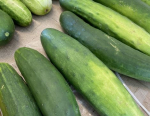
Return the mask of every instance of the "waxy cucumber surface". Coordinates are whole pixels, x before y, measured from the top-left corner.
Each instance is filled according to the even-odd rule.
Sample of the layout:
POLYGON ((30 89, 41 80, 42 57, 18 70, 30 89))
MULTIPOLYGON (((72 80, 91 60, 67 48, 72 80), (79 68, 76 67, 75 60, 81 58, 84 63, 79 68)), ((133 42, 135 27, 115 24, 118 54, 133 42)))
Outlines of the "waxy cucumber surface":
POLYGON ((130 95, 119 80, 118 79, 106 66, 84 46, 74 39, 67 35, 54 29, 46 29, 42 32, 41 37, 41 41, 44 48, 48 56, 52 62, 61 72, 69 82, 70 83, 88 100, 101 116, 144 116, 130 95))
POLYGON ((10 16, 6 13, 4 11, 0 10, 0 17, 3 17, 1 18, 0 19, 0 46, 7 44, 12 38, 14 34, 15 28, 14 23, 10 16))
POLYGON ((150 57, 126 45, 112 37, 97 29, 91 26, 85 22, 77 16, 71 12, 67 11, 66 11, 62 13, 60 17, 60 21, 61 25, 66 32, 92 51, 97 57, 101 60, 111 69, 120 73, 139 80, 148 81, 150 82, 150 57))
POLYGON ((49 60, 47 59, 41 54, 35 50, 34 50, 30 48, 19 48, 15 53, 15 59, 20 71, 25 79, 36 101, 44 116, 80 116, 80 114, 78 106, 74 96, 72 92, 64 78, 55 67, 51 64, 49 60))
POLYGON ((142 28, 124 16, 107 7, 100 4, 92 1, 90 0, 60 0, 60 5, 64 8, 73 12, 79 15, 90 23, 96 27, 100 29, 109 35, 110 35, 121 41, 126 44, 148 55, 150 55, 150 34, 142 28))
POLYGON ((39 110, 28 88, 25 84, 23 80, 17 73, 13 68, 13 67, 6 63, 0 63, 0 108, 2 111, 3 116, 42 116, 42 115, 39 110))
POLYGON ((52 7, 52 0, 21 0, 30 10, 31 12, 37 15, 44 15, 50 12, 50 11, 52 7))
POLYGON ((30 25, 31 21, 32 21, 32 17, 31 13, 27 7, 19 0, 0 0, 0 9, 1 9, 9 14, 11 17, 15 22, 16 23, 21 26, 26 26, 30 25))
MULTIPOLYGON (((142 2, 145 1, 146 3, 150 3, 150 0, 142 0, 144 1, 140 0, 93 0, 104 5, 110 8, 111 8, 125 16, 126 16, 134 22, 143 28, 148 32, 150 33, 150 7, 146 4, 142 2)), ((130 26, 129 27, 130 29, 130 26)))

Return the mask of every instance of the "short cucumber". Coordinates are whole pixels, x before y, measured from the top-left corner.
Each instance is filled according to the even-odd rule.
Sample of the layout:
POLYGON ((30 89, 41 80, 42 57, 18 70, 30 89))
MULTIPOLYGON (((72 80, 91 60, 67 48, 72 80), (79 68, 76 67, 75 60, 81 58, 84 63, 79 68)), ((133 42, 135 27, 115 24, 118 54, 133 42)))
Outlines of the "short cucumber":
POLYGON ((48 60, 41 54, 35 50, 34 50, 30 48, 19 48, 15 53, 15 58, 17 65, 23 76, 27 82, 32 93, 36 101, 44 116, 80 116, 80 114, 78 106, 74 96, 69 86, 63 77, 55 67, 51 64, 49 60, 48 60))
POLYGON ((25 84, 23 80, 17 73, 13 68, 13 67, 6 63, 0 63, 0 108, 2 111, 3 116, 42 116, 39 109, 38 108, 28 88, 25 84))
MULTIPOLYGON (((92 1, 90 0, 60 0, 60 2, 61 6, 68 10, 69 10, 79 15, 90 23, 96 27, 100 29, 109 35, 112 36, 128 45, 148 55, 150 55, 150 34, 147 32, 142 28, 134 23, 130 20, 124 16, 107 7, 100 4, 92 1)), ((140 20, 139 17, 138 20, 140 20)), ((115 0, 111 0, 113 1, 115 0)))
MULTIPOLYGON (((126 16, 136 23, 137 24, 144 28, 146 31, 150 33, 150 7, 146 4, 144 3, 140 0, 120 0, 122 1, 118 0, 93 0, 104 5, 110 8, 111 8, 125 16, 126 16)), ((150 0, 143 0, 143 1, 147 2, 149 1, 150 4, 150 1, 150 0)), ((130 29, 130 26, 129 27, 130 29)))
POLYGON ((6 13, 4 11, 0 10, 0 16, 3 18, 0 18, 0 46, 7 44, 12 38, 14 34, 15 28, 14 23, 10 16, 6 13))
POLYGON ((52 0, 21 0, 30 10, 31 12, 37 15, 44 15, 50 12, 50 11, 52 7, 52 0))
POLYGON ((32 19, 32 17, 31 13, 27 7, 19 0, 0 0, 0 9, 1 9, 9 14, 15 22, 16 23, 21 26, 27 26, 31 23, 32 19))
POLYGON ((66 32, 71 36, 78 40, 81 43, 88 48, 101 60, 111 69, 120 73, 139 80, 148 81, 150 82, 150 57, 126 45, 122 43, 114 38, 109 36, 103 32, 93 27, 86 23, 81 19, 74 14, 68 11, 66 11, 61 14, 60 21, 61 25, 66 32))
POLYGON ((137 106, 134 101, 130 95, 119 80, 118 79, 113 73, 111 70, 110 70, 95 56, 85 47, 77 41, 69 36, 65 34, 54 29, 46 29, 42 32, 41 37, 41 41, 44 48, 48 56, 54 65, 58 68, 68 81, 71 84, 88 100, 101 116, 144 116, 143 114, 137 106))

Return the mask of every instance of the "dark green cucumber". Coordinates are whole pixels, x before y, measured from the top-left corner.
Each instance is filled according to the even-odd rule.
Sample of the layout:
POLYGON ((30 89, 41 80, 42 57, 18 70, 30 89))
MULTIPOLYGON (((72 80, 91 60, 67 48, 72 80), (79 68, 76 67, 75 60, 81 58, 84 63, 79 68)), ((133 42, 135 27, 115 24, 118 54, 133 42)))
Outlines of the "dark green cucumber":
MULTIPOLYGON (((143 29, 124 16, 107 7, 100 4, 92 1, 90 0, 60 0, 60 2, 61 6, 79 15, 85 19, 93 25, 98 28, 107 33, 107 34, 112 36, 140 51, 148 55, 150 55, 150 34, 143 29)), ((139 18, 138 20, 140 20, 139 18)))
POLYGON ((69 86, 63 77, 58 71, 50 62, 49 60, 48 60, 42 55, 38 52, 32 49, 28 48, 19 48, 15 53, 15 59, 18 66, 21 72, 28 84, 31 91, 36 100, 36 101, 44 116, 80 116, 80 114, 79 109, 74 96, 69 86))
POLYGON ((150 6, 150 0, 141 0, 144 2, 150 6))
POLYGON ((13 67, 6 63, 0 63, 0 108, 2 111, 3 116, 42 116, 28 88, 25 84, 23 80, 17 73, 13 68, 13 67))
POLYGON ((19 0, 0 0, 0 9, 1 9, 9 14, 15 22, 16 23, 21 26, 27 26, 31 23, 32 19, 32 17, 31 13, 27 7, 19 0))
POLYGON ((4 11, 0 10, 0 17, 3 17, 1 18, 0 19, 0 46, 7 44, 12 38, 14 34, 15 28, 14 23, 10 16, 6 13, 4 11))
MULTIPOLYGON (((111 8, 129 18, 137 24, 144 28, 146 31, 150 33, 150 7, 146 4, 144 3, 140 0, 120 0, 122 1, 118 0, 93 0, 104 5, 110 8, 111 8)), ((149 1, 150 4, 150 1, 149 0, 145 1, 147 0, 142 0, 146 2, 149 1)))
POLYGON ((81 19, 74 14, 68 11, 61 13, 60 21, 61 25, 66 32, 71 36, 78 40, 81 43, 88 48, 101 60, 111 69, 120 73, 139 80, 148 81, 150 82, 150 57, 126 45, 122 43, 114 38, 109 36, 103 32, 93 27, 86 23, 81 19))
POLYGON ((65 34, 54 29, 46 29, 42 32, 41 37, 41 41, 44 48, 48 56, 52 62, 62 73, 68 81, 69 82, 88 100, 101 116, 143 116, 142 112, 139 109, 130 95, 119 80, 118 79, 113 73, 111 70, 110 70, 95 56, 85 47, 77 41, 69 36, 65 34))

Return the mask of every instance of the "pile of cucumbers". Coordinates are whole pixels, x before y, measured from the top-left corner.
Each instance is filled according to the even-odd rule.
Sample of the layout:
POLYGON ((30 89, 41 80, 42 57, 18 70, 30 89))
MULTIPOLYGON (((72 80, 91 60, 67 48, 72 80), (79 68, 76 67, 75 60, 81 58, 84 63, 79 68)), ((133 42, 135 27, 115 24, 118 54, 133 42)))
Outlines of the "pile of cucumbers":
POLYGON ((36 15, 45 15, 50 12, 50 11, 52 7, 52 1, 50 0, 0 0, 0 17, 1 15, 0 22, 0 46, 5 45, 13 38, 14 33, 15 29, 14 22, 20 26, 24 26, 22 27, 29 26, 31 24, 32 20, 32 13, 36 15))
MULTIPOLYGON (((6 63, 0 63, 0 107, 4 116, 81 116, 76 100, 68 84, 69 83, 93 106, 100 116, 144 116, 144 115, 131 96, 116 76, 111 70, 115 71, 133 78, 144 81, 150 82, 150 10, 149 1, 143 0, 84 0, 59 0, 61 7, 69 11, 63 11, 60 17, 60 24, 67 34, 65 34, 55 29, 49 28, 43 30, 40 37, 42 45, 49 59, 49 60, 37 51, 33 49, 25 47, 20 48, 15 52, 14 57, 17 65, 23 77, 23 80, 13 68, 13 67, 6 63)), ((4 12, 9 12, 11 9, 3 7, 10 2, 0 0, 0 6, 4 11, 0 11, 5 16, 7 20, 2 20, 8 22, 12 29, 11 30, 6 26, 0 27, 0 29, 4 28, 8 31, 1 35, 4 39, 3 43, 7 43, 6 37, 8 37, 8 42, 13 33, 14 25, 12 19, 4 12)), ((51 9, 41 10, 37 9, 27 0, 21 0, 34 14, 41 15, 45 14, 51 9)), ((15 19, 20 19, 16 15, 13 19, 22 26, 21 22, 19 22, 15 19)), ((48 3, 44 2, 42 3, 46 5, 48 3)), ((26 25, 30 23, 22 23, 26 25)))

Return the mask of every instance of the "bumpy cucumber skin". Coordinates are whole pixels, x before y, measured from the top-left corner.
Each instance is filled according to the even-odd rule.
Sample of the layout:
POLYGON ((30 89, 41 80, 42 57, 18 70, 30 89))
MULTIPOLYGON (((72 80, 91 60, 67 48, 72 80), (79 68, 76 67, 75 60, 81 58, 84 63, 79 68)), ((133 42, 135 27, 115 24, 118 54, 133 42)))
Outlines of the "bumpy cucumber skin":
POLYGON ((68 10, 69 10, 79 15, 83 18, 85 19, 94 26, 100 29, 109 35, 112 36, 128 45, 148 55, 150 55, 150 34, 143 29, 124 16, 113 10, 98 3, 94 2, 90 0, 60 0, 60 2, 61 6, 68 10))
POLYGON ((114 38, 95 28, 86 23, 81 19, 74 14, 68 11, 66 11, 62 13, 60 17, 60 21, 61 25, 66 32, 71 36, 76 39, 81 43, 88 48, 101 60, 111 69, 120 73, 136 79, 150 82, 150 57, 126 45, 122 43, 114 38))
POLYGON ((37 15, 44 15, 50 12, 50 11, 52 7, 52 0, 21 0, 30 10, 31 12, 37 15))
POLYGON ((9 64, 5 63, 0 63, 0 107, 2 111, 3 115, 4 116, 42 116, 28 88, 25 84, 23 80, 17 73, 9 64))
POLYGON ((54 29, 46 29, 42 32, 41 37, 41 41, 44 48, 48 56, 52 62, 62 73, 68 81, 69 82, 89 101, 101 116, 144 116, 135 103, 130 95, 119 80, 118 79, 103 63, 86 48, 81 44, 77 41, 69 36, 62 33, 54 29))
POLYGON ((141 0, 144 2, 150 6, 150 0, 141 0))
POLYGON ((12 38, 14 34, 15 28, 14 23, 10 16, 6 13, 4 11, 0 10, 0 16, 3 18, 0 18, 0 46, 7 44, 12 38))
POLYGON ((36 101, 44 116, 80 116, 80 114, 78 106, 74 96, 69 86, 63 77, 58 71, 51 63, 49 63, 51 62, 38 52, 32 49, 28 48, 19 48, 15 53, 15 58, 17 65, 19 68, 23 76, 27 82, 32 93, 36 100, 36 101))
POLYGON ((32 17, 31 13, 27 7, 19 0, 0 0, 0 9, 1 9, 9 14, 11 17, 15 22, 16 23, 21 26, 26 26, 30 25, 31 21, 32 21, 32 17))
MULTIPOLYGON (((95 1, 102 4, 107 6, 126 16, 136 23, 137 24, 144 28, 146 31, 150 33, 150 7, 146 4, 144 3, 140 0, 120 0, 122 1, 118 0, 93 0, 95 1)), ((142 0, 145 1, 146 3, 146 0, 142 0)))

